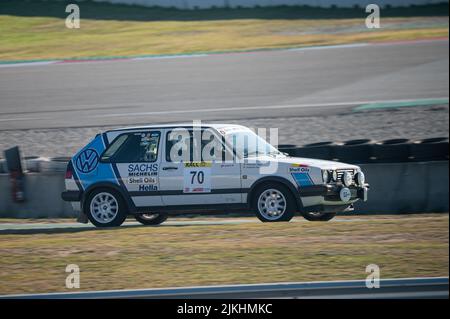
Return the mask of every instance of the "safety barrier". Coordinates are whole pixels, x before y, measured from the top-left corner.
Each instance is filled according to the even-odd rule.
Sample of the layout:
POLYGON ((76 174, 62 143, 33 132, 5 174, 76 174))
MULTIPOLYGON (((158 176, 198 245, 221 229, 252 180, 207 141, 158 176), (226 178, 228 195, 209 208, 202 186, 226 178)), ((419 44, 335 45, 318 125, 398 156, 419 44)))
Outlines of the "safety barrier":
POLYGON ((292 156, 330 160, 356 164, 373 163, 393 163, 449 160, 449 141, 448 137, 438 137, 413 141, 406 139, 393 139, 381 141, 375 141, 367 139, 363 139, 340 142, 325 142, 309 144, 302 146, 298 146, 291 144, 285 144, 279 145, 279 150, 292 156))
MULTIPOLYGON (((324 142, 305 145, 301 147, 291 144, 278 145, 280 150, 293 156, 332 160, 360 164, 371 186, 368 202, 358 202, 355 206, 355 212, 364 214, 401 213, 432 212, 449 212, 448 196, 449 192, 449 156, 448 145, 449 141, 447 137, 434 138, 414 141, 406 139, 394 139, 382 141, 375 141, 367 139, 361 139, 342 142, 324 142)), ((62 201, 60 195, 64 187, 64 174, 70 157, 47 158, 35 156, 24 157, 24 186, 25 202, 16 202, 12 197, 10 175, 5 160, 0 158, 0 217, 34 218, 47 217, 70 217, 76 215, 70 204, 62 201)))
MULTIPOLYGON (((384 163, 362 164, 361 166, 364 171, 371 186, 369 193, 369 199, 366 203, 358 202, 355 206, 355 213, 370 214, 449 212, 449 161, 429 161, 427 162, 392 163, 384 163)), ((57 217, 70 217, 75 215, 71 205, 61 200, 60 194, 64 187, 64 172, 44 172, 40 173, 29 173, 25 175, 25 203, 15 203, 12 199, 10 189, 9 174, 0 174, 0 217, 32 218, 57 217)))

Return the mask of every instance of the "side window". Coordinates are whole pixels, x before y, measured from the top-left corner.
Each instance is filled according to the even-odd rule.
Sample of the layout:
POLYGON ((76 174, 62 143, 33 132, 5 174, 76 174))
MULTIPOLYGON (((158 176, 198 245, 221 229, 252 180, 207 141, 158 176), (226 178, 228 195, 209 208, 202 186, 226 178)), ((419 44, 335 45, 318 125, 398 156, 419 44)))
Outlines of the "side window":
POLYGON ((225 154, 223 146, 224 141, 220 140, 210 131, 206 130, 202 130, 201 135, 202 136, 201 143, 194 139, 192 130, 183 129, 181 130, 175 130, 167 132, 166 141, 166 162, 177 162, 181 160, 186 161, 194 161, 194 150, 200 151, 202 161, 219 160, 223 159, 225 154))
POLYGON ((154 162, 157 160, 160 136, 160 132, 140 132, 138 133, 130 133, 119 136, 104 153, 102 160, 118 163, 141 162, 154 162))
POLYGON ((178 162, 182 160, 189 161, 189 154, 191 154, 191 136, 188 130, 184 129, 173 129, 175 130, 168 131, 166 135, 166 145, 165 156, 167 162, 178 162))

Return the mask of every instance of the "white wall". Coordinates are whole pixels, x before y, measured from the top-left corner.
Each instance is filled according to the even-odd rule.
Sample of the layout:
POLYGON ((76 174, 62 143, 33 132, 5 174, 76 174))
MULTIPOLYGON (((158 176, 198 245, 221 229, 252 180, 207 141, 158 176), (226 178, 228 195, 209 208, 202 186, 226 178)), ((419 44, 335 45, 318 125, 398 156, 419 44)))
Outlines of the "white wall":
POLYGON ((362 7, 368 4, 373 3, 377 4, 382 7, 388 4, 395 6, 402 6, 414 4, 425 4, 447 2, 446 0, 95 0, 93 1, 127 4, 134 4, 146 6, 175 7, 185 9, 219 7, 234 7, 238 6, 247 7, 253 7, 257 5, 264 6, 291 5, 306 5, 324 7, 329 7, 332 5, 336 5, 340 7, 351 7, 357 4, 362 7))

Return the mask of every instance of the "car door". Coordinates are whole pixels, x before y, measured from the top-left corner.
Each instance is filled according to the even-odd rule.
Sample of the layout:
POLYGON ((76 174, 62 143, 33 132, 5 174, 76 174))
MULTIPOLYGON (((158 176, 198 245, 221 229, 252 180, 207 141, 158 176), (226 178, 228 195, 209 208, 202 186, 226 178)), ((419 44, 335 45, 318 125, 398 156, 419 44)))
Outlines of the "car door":
POLYGON ((117 137, 103 157, 109 156, 115 172, 119 183, 122 188, 127 191, 136 207, 162 206, 162 201, 159 192, 159 177, 158 175, 161 155, 160 149, 161 131, 144 130, 143 131, 123 133, 117 137), (110 155, 107 153, 111 148, 114 153, 110 155), (120 143, 120 145, 114 145, 115 142, 120 143))
POLYGON ((160 190, 163 204, 171 206, 186 205, 207 205, 230 204, 242 203, 243 200, 241 190, 240 169, 240 165, 232 160, 224 163, 220 157, 214 157, 205 159, 201 153, 209 140, 201 139, 206 135, 211 136, 213 133, 215 138, 221 138, 210 130, 201 130, 200 143, 199 139, 194 137, 196 133, 191 129, 185 129, 184 132, 171 130, 167 130, 164 135, 165 154, 161 162, 159 174, 160 182, 160 190), (199 156, 195 156, 195 151, 199 143, 201 144, 199 156), (180 157, 177 160, 172 157, 171 154, 177 153, 180 157), (178 152, 173 152, 175 145, 178 145, 178 152))

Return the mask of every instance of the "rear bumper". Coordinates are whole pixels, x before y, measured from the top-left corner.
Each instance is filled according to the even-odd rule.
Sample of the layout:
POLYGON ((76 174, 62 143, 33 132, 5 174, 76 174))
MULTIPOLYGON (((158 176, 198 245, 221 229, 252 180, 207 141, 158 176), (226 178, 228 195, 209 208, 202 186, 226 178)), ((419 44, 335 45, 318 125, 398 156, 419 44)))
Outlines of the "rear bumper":
POLYGON ((79 191, 65 191, 61 193, 61 197, 63 201, 70 202, 79 202, 81 199, 81 192, 79 191))
MULTIPOLYGON (((327 184, 325 185, 317 185, 307 186, 299 188, 299 192, 301 197, 319 196, 323 197, 327 201, 332 201, 341 202, 340 196, 340 192, 345 186, 341 184, 327 184)), ((368 183, 363 186, 355 186, 355 185, 348 187, 351 193, 351 200, 361 199, 365 201, 367 198, 367 193, 370 187, 368 183)))

